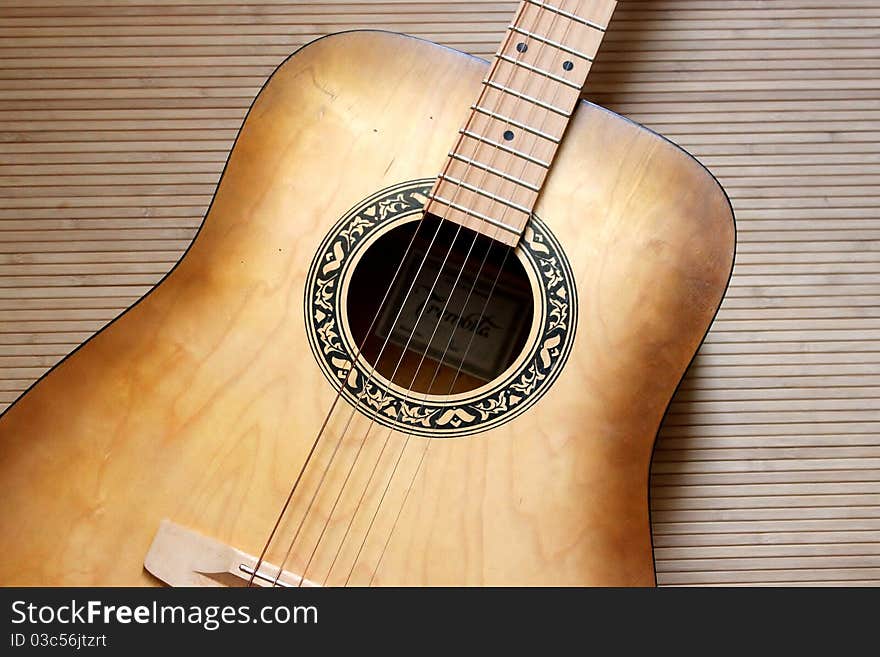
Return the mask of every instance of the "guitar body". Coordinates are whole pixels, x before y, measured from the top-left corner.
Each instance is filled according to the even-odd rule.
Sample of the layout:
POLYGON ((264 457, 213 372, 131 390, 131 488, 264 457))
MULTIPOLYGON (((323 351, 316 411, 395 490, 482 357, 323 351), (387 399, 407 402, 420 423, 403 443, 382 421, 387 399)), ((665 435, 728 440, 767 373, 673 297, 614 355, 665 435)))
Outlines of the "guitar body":
MULTIPOLYGON (((487 63, 413 38, 378 32, 352 32, 317 40, 284 63, 261 92, 243 126, 200 234, 176 268, 147 296, 52 370, 0 418, 0 582, 9 585, 158 585, 142 564, 160 523, 165 518, 253 555, 258 555, 338 391, 319 362, 323 351, 306 318, 313 312, 310 275, 335 267, 333 250, 321 251, 334 224, 383 190, 418 189, 437 174, 486 72, 487 63)), ((314 491, 316 498, 286 568, 328 585, 654 585, 647 480, 654 440, 667 405, 714 317, 728 283, 734 248, 732 213, 726 196, 710 174, 683 151, 639 126, 596 106, 581 102, 535 209, 576 288, 577 312, 569 305, 568 350, 547 388, 526 410, 462 434, 434 437, 426 424, 413 436, 395 430, 382 456, 379 449, 389 430, 340 400, 297 496, 265 560, 279 564, 314 491), (398 452, 405 477, 393 481, 380 505, 381 486, 361 499, 373 463, 378 463, 377 482, 388 476, 398 452), (373 426, 371 440, 348 482, 352 492, 333 504, 363 435, 373 426), (337 436, 344 436, 336 461, 321 478, 337 436), (368 533, 369 515, 356 514, 371 503, 379 509, 368 533), (425 441, 432 443, 420 469, 414 469, 425 441)), ((537 308, 529 334, 539 358, 563 358, 556 342, 541 342, 543 309, 537 308)), ((476 414, 454 411, 441 420, 458 426, 476 414)), ((531 231, 525 239, 542 254, 548 239, 531 231)))

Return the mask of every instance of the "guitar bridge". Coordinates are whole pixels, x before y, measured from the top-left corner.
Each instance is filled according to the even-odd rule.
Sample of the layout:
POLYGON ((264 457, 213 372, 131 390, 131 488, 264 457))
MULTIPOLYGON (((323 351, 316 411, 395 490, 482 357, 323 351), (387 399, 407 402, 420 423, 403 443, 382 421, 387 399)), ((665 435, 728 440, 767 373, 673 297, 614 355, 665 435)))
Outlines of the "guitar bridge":
POLYGON ((264 561, 257 572, 257 558, 233 547, 167 520, 163 520, 147 554, 144 564, 146 570, 166 584, 175 587, 198 587, 245 586, 252 581, 254 585, 264 587, 316 587, 320 585, 264 561))

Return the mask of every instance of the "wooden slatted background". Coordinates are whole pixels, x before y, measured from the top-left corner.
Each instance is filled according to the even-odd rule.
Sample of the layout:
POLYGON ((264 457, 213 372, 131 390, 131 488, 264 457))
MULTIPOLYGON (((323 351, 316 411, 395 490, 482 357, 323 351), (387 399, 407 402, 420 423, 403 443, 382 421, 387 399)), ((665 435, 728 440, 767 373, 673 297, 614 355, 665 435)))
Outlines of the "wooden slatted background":
MULTIPOLYGON (((657 564, 661 584, 880 583, 880 216, 880 0, 623 0, 588 86, 590 98, 663 133, 700 157, 727 187, 737 212, 740 242, 732 287, 718 320, 667 417, 655 457, 652 493, 657 564)), ((372 1, 226 0, 0 0, 0 409, 12 401, 48 368, 149 289, 179 258, 200 222, 247 107, 275 66, 300 44, 325 33, 365 26, 408 32, 486 57, 492 53, 515 7, 515 2, 398 0, 372 1)))

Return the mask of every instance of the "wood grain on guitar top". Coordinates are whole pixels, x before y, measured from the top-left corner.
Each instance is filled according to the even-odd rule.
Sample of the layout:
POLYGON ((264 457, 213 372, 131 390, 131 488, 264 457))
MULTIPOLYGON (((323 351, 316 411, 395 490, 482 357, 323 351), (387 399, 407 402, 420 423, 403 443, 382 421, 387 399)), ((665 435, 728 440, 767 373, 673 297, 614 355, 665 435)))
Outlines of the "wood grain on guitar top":
MULTIPOLYGON (((201 232, 181 263, 152 293, 54 369, 0 419, 0 582, 6 584, 133 585, 158 583, 142 569, 144 558, 163 517, 252 554, 258 553, 335 395, 309 350, 302 313, 304 281, 315 251, 332 223, 361 200, 395 183, 432 177, 440 170, 486 71, 486 63, 425 42, 386 33, 354 32, 323 39, 303 49, 279 69, 260 95, 245 122, 201 232)), ((564 372, 537 405, 511 422, 479 435, 435 441, 375 577, 375 584, 548 584, 652 585, 654 578, 647 499, 648 470, 655 433, 670 398, 712 320, 728 281, 735 242, 731 212, 721 188, 702 167, 670 143, 601 108, 580 104, 535 209, 563 246, 577 281, 580 310, 575 343, 564 372)), ((391 489, 355 564, 367 521, 356 517, 348 542, 336 550, 359 499, 344 495, 323 540, 334 549, 318 550, 306 576, 330 584, 368 584, 404 493, 405 483, 391 489)), ((319 495, 302 540, 317 540, 335 495, 319 495)), ((375 444, 352 476, 352 491, 359 494, 385 434, 373 428, 375 444)), ((357 414, 340 453, 351 458, 370 421, 357 414)), ((387 472, 405 437, 395 434, 378 468, 387 472)), ((304 509, 321 473, 317 467, 293 504, 304 509)), ((286 568, 299 574, 311 556, 306 549, 295 553, 286 568)), ((335 413, 327 434, 338 437, 349 414, 335 413)), ((266 558, 278 564, 286 546, 282 539, 266 558)), ((318 466, 329 458, 329 444, 316 452, 318 466)), ((414 466, 415 452, 404 454, 403 467, 414 466)), ((294 524, 284 523, 280 536, 292 536, 294 524)), ((329 484, 346 472, 331 468, 329 484)))

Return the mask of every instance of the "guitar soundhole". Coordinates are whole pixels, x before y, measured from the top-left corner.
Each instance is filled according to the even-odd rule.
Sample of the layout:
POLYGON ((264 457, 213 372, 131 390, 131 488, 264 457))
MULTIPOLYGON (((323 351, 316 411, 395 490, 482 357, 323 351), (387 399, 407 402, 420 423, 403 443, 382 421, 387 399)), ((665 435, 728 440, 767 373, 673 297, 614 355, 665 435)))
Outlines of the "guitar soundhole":
POLYGON ((494 380, 512 365, 525 348, 534 316, 535 304, 530 282, 519 258, 507 246, 452 223, 429 216, 422 221, 409 222, 380 236, 366 251, 354 269, 345 302, 349 328, 357 346, 363 344, 363 357, 387 380, 407 390, 434 395, 456 394, 470 391, 494 380))

